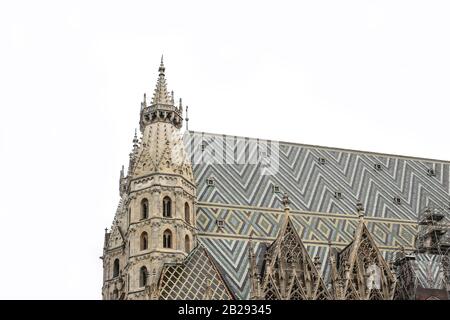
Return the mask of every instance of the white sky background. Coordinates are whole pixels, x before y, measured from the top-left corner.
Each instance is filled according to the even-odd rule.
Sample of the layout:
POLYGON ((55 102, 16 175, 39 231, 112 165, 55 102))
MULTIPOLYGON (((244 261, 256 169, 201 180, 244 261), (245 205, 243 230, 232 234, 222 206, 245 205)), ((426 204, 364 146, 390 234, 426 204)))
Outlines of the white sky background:
POLYGON ((164 53, 168 84, 190 109, 190 129, 194 130, 442 159, 450 159, 449 137, 450 81, 450 1, 221 1, 192 1, 51 1, 1 1, 0 8, 0 225, 0 298, 55 299, 101 299, 102 271, 101 256, 105 227, 110 227, 119 198, 118 183, 120 166, 127 163, 134 129, 138 124, 140 104, 144 91, 151 97, 156 81, 160 55, 164 53))

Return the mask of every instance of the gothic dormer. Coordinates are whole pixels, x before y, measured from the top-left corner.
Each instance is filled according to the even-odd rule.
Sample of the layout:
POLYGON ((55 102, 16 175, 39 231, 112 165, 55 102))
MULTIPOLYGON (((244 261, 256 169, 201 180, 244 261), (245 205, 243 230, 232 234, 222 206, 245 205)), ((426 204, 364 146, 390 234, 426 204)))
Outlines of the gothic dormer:
POLYGON ((282 202, 284 206, 285 214, 285 220, 276 240, 268 247, 265 256, 262 271, 262 277, 258 276, 254 266, 255 260, 252 250, 249 255, 250 269, 251 299, 277 300, 279 299, 296 300, 326 300, 331 298, 318 268, 318 264, 313 261, 309 255, 307 250, 297 232, 291 219, 289 205, 289 197, 285 195, 282 202), (261 277, 261 283, 258 281, 261 277))
POLYGON ((181 100, 180 98, 179 106, 175 106, 174 96, 173 91, 169 94, 165 77, 165 67, 163 62, 163 58, 161 58, 161 63, 158 70, 159 74, 155 90, 150 105, 147 105, 147 99, 145 94, 144 99, 141 104, 140 123, 140 129, 143 134, 146 125, 157 122, 169 123, 173 124, 176 128, 181 129, 183 120, 181 100))
POLYGON ((364 207, 359 201, 356 205, 359 219, 358 225, 352 242, 339 252, 336 256, 330 257, 331 269, 331 278, 334 296, 335 299, 354 300, 392 300, 395 288, 395 278, 390 266, 385 260, 382 255, 367 227, 364 220, 364 207))

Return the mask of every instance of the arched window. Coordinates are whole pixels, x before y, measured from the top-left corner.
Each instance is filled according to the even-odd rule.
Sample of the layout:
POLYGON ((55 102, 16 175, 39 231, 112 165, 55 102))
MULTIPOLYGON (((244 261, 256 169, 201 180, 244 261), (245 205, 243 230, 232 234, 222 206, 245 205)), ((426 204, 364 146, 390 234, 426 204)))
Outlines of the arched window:
POLYGON ((188 235, 186 235, 185 238, 185 250, 188 254, 190 251, 190 247, 191 247, 190 243, 190 239, 188 235))
POLYGON ((165 230, 163 234, 163 248, 172 248, 172 232, 169 230, 165 230))
POLYGON ((367 288, 370 289, 381 289, 381 269, 374 263, 372 263, 366 270, 366 274, 368 275, 367 280, 367 288))
POLYGON ((148 201, 145 197, 141 202, 141 219, 147 219, 148 217, 148 207, 149 209, 148 201))
POLYGON ((145 250, 148 249, 148 236, 147 232, 143 232, 141 235, 140 240, 140 248, 141 250, 145 250))
POLYGON ((147 268, 144 266, 143 265, 140 269, 139 276, 139 283, 140 287, 145 287, 147 284, 147 279, 148 275, 147 268))
POLYGON ((119 276, 119 272, 120 268, 119 260, 117 257, 114 261, 113 266, 113 278, 117 277, 119 276))
POLYGON ((186 201, 185 206, 185 219, 186 223, 190 224, 190 208, 188 203, 186 201))
POLYGON ((171 211, 171 201, 170 197, 167 196, 163 198, 163 217, 170 217, 172 216, 171 211))

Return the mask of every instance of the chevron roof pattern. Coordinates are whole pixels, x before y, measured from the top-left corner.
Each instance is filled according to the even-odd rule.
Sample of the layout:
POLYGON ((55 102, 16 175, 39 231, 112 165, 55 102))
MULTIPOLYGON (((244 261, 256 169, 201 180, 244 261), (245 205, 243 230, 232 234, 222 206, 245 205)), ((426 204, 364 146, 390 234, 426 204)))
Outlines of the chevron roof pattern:
POLYGON ((282 196, 286 192, 289 196, 293 222, 312 257, 318 255, 322 261, 322 272, 327 273, 328 242, 341 249, 351 241, 357 222, 355 206, 359 199, 364 204, 369 230, 387 259, 401 245, 413 249, 418 215, 426 207, 450 207, 450 162, 298 144, 188 131, 184 135, 185 147, 190 155, 197 187, 197 226, 199 230, 199 239, 219 264, 228 285, 239 298, 248 298, 249 286, 247 282, 248 264, 248 239, 251 233, 255 242, 270 244, 277 236, 282 218, 282 196), (264 157, 258 157, 262 153, 278 163, 274 170, 267 172, 264 157), (227 163, 215 161, 217 154, 222 155, 227 163), (218 227, 217 220, 223 220, 223 227, 218 227))
POLYGON ((346 214, 353 215, 356 202, 360 200, 364 205, 367 216, 416 221, 418 212, 426 206, 437 206, 450 205, 449 167, 450 162, 430 160, 335 149, 278 142, 279 160, 279 170, 273 175, 261 175, 262 163, 248 164, 238 158, 245 156, 236 154, 237 145, 242 144, 247 158, 250 147, 254 140, 249 138, 223 136, 204 133, 191 133, 201 137, 201 141, 208 141, 203 152, 205 155, 219 149, 227 150, 229 141, 235 141, 232 146, 235 163, 220 164, 192 161, 197 185, 198 200, 204 202, 278 209, 281 207, 281 198, 284 191, 289 194, 292 210, 346 214), (215 185, 213 189, 206 184, 206 178, 215 177, 215 185), (335 192, 341 192, 342 199, 335 199, 335 192), (272 186, 278 186, 280 193, 274 193, 272 186), (400 205, 394 202, 396 196, 402 200, 400 205), (433 169, 435 177, 429 175, 428 169, 433 169), (325 159, 326 163, 322 165, 317 159, 325 159), (375 165, 380 165, 379 169, 375 169, 375 165))
POLYGON ((442 273, 442 268, 440 268, 442 262, 439 258, 440 256, 422 253, 416 255, 416 259, 414 262, 414 267, 418 283, 421 287, 426 288, 434 288, 445 289, 445 281, 444 276, 442 273))

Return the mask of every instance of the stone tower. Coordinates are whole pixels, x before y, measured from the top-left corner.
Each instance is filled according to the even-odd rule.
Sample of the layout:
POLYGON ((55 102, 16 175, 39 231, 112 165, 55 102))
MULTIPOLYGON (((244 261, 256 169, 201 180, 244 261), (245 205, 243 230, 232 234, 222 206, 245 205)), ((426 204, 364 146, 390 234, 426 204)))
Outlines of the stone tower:
POLYGON ((157 299, 159 295, 156 284, 162 267, 165 263, 180 263, 196 244, 195 210, 196 188, 191 165, 185 152, 180 130, 183 123, 183 113, 181 99, 178 106, 175 105, 173 91, 169 94, 165 77, 165 67, 161 58, 159 75, 153 97, 148 105, 145 93, 140 112, 140 140, 136 132, 133 141, 133 145, 126 176, 123 166, 120 175, 120 192, 121 200, 110 232, 105 232, 104 252, 102 257, 104 270, 103 299, 157 299))

